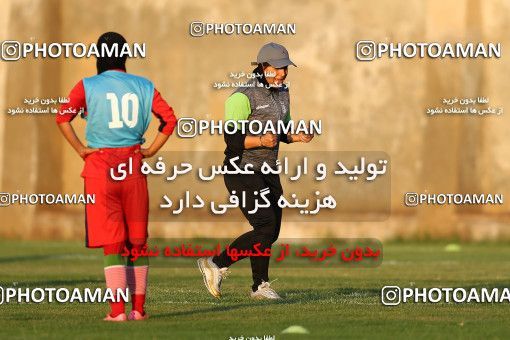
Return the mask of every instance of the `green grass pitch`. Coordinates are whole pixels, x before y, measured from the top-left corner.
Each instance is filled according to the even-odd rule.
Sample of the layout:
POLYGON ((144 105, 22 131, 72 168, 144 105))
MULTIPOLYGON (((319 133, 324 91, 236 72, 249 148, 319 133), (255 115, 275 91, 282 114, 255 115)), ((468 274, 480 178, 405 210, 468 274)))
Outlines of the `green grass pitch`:
MULTIPOLYGON (((0 339, 17 338, 45 338, 120 339, 126 337, 144 339, 229 339, 229 337, 274 335, 278 339, 321 339, 344 338, 360 339, 441 338, 508 338, 510 334, 510 304, 461 304, 449 303, 427 304, 406 304, 395 307, 383 306, 380 301, 380 289, 386 285, 426 287, 510 287, 510 245, 503 243, 462 244, 460 252, 444 252, 446 243, 384 243, 384 263, 378 268, 333 268, 325 269, 281 268, 271 271, 271 279, 279 278, 272 286, 285 298, 279 302, 253 301, 249 299, 250 274, 247 267, 232 267, 232 274, 223 282, 224 297, 220 300, 213 299, 205 290, 199 271, 193 265, 189 268, 169 268, 158 266, 150 270, 147 311, 150 315, 149 321, 114 324, 101 321, 108 308, 103 304, 63 304, 53 303, 0 305, 0 339), (300 325, 308 330, 309 334, 281 334, 282 330, 292 325, 300 325)), ((35 287, 104 287, 101 250, 86 250, 80 242, 36 242, 0 241, 0 286, 35 287)))

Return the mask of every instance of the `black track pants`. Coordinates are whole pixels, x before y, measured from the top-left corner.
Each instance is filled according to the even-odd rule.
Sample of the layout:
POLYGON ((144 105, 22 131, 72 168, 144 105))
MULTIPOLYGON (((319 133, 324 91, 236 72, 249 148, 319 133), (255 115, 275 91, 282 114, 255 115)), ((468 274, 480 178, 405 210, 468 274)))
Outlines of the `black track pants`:
MULTIPOLYGON (((282 215, 282 210, 277 203, 283 191, 281 185, 279 175, 267 175, 256 173, 252 175, 224 175, 225 184, 230 193, 235 190, 237 195, 241 197, 241 192, 246 191, 246 207, 241 207, 242 212, 254 229, 241 235, 231 243, 230 247, 239 250, 248 250, 253 249, 254 244, 261 243, 261 252, 268 248, 277 240, 280 230, 282 215), (262 205, 263 201, 259 195, 255 195, 254 191, 260 192, 263 188, 270 188, 270 193, 266 196, 270 201, 272 206, 265 208, 259 208, 253 215, 247 212, 255 208, 255 198, 262 205)), ((257 290, 258 285, 265 281, 269 281, 268 272, 270 258, 265 256, 250 256, 253 280, 252 291, 257 290)), ((220 255, 213 258, 213 262, 217 264, 220 268, 224 267, 228 267, 235 262, 223 251, 220 255)), ((240 256, 238 260, 243 259, 240 256)))

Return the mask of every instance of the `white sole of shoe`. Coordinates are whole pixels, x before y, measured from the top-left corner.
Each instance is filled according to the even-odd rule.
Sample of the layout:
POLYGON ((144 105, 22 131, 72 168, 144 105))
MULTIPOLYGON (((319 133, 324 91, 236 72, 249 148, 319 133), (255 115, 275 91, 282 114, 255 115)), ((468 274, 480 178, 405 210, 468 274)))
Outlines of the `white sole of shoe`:
POLYGON ((250 294, 250 296, 252 299, 259 300, 278 300, 282 299, 281 297, 273 298, 268 297, 258 294, 256 295, 250 294))

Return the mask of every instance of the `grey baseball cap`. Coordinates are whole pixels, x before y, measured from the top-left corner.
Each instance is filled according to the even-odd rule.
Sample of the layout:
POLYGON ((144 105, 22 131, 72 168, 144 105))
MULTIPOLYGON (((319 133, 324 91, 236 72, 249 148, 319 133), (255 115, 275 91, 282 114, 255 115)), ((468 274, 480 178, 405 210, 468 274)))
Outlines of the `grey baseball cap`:
POLYGON ((297 67, 289 58, 289 54, 286 48, 282 45, 271 42, 272 43, 265 44, 259 51, 257 58, 257 62, 251 62, 255 65, 258 64, 267 63, 276 68, 282 68, 291 65, 297 67))

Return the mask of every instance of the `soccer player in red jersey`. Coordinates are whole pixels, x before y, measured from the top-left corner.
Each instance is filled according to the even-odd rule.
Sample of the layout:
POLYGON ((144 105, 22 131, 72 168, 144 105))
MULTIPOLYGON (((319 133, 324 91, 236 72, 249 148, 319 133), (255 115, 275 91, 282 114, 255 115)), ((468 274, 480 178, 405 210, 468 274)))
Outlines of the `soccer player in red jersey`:
POLYGON ((81 175, 85 183, 85 194, 95 194, 95 204, 87 204, 85 216, 86 234, 86 246, 90 248, 103 247, 106 286, 114 292, 128 287, 132 300, 132 311, 126 316, 124 301, 110 302, 111 311, 104 320, 111 321, 142 320, 148 317, 144 309, 146 293, 148 269, 148 257, 140 257, 133 262, 121 255, 124 249, 140 251, 147 242, 148 232, 148 193, 146 177, 140 171, 143 157, 152 157, 164 144, 172 133, 176 124, 174 112, 149 80, 126 72, 126 56, 120 53, 126 41, 119 33, 107 32, 100 36, 97 45, 100 52, 104 43, 110 52, 117 45, 116 54, 97 57, 97 75, 80 80, 70 92, 68 103, 62 105, 56 119, 59 128, 66 139, 85 162, 81 175), (148 148, 140 148, 145 141, 144 137, 153 113, 160 121, 159 131, 155 139, 148 148), (85 138, 87 142, 86 147, 78 138, 72 126, 71 122, 79 112, 87 122, 85 138), (132 162, 133 172, 122 180, 116 180, 110 173, 111 168, 117 169, 118 164, 132 162))

